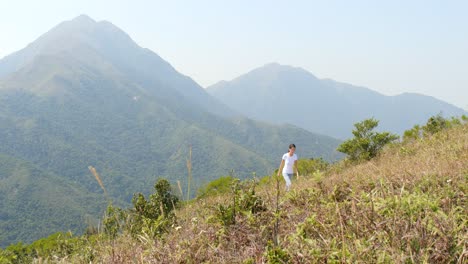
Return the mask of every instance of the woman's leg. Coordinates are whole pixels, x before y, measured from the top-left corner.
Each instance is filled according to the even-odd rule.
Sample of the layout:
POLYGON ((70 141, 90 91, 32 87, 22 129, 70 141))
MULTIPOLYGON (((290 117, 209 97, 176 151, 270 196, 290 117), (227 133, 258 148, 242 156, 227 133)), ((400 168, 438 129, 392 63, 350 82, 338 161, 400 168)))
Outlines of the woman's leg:
POLYGON ((285 180, 286 184, 286 191, 289 191, 291 184, 291 180, 292 174, 284 173, 283 172, 283 176, 285 180))

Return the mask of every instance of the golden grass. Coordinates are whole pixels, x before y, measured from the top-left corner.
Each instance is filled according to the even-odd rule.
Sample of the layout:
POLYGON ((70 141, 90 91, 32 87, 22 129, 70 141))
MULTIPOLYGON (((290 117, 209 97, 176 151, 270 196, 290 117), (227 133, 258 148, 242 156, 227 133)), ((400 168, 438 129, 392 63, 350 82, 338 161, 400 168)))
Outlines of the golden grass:
POLYGON ((107 197, 107 193, 106 190, 98 173, 94 167, 92 166, 88 166, 89 171, 92 173, 99 185, 104 192, 104 193, 107 197))
POLYGON ((325 182, 329 187, 344 181, 355 186, 360 185, 365 182, 374 182, 381 179, 399 186, 417 183, 425 177, 443 177, 448 179, 456 177, 464 177, 463 174, 468 174, 468 125, 465 125, 444 131, 427 138, 413 141, 407 144, 397 144, 389 147, 378 157, 368 162, 353 166, 349 166, 342 170, 335 168, 325 182))
MULTIPOLYGON (((391 185, 388 189, 395 190, 409 189, 417 186, 425 178, 442 178, 446 183, 465 184, 468 173, 468 124, 442 132, 431 137, 405 144, 396 144, 387 148, 378 158, 356 165, 336 164, 329 173, 323 176, 323 180, 318 180, 312 175, 293 180, 293 191, 285 193, 282 184, 280 235, 280 244, 286 247, 293 242, 288 241, 301 225, 314 213, 318 214, 316 221, 331 233, 336 230, 336 239, 340 240, 342 245, 339 261, 348 262, 345 256, 352 239, 345 237, 345 228, 349 232, 351 219, 356 221, 357 232, 375 232, 381 237, 379 228, 366 230, 375 221, 375 225, 384 225, 385 218, 378 223, 377 219, 363 219, 359 225, 359 217, 368 217, 362 214, 372 208, 362 208, 358 201, 353 200, 349 205, 336 203, 330 210, 316 208, 317 205, 309 203, 313 188, 322 188, 326 195, 334 192, 336 186, 346 182, 349 189, 353 191, 370 191, 372 185, 381 181, 391 185), (332 221, 329 217, 335 217, 337 226, 328 226, 332 221)), ((159 250, 153 257, 162 261, 181 261, 183 255, 194 262, 231 263, 240 263, 252 256, 256 256, 253 263, 261 263, 265 261, 264 253, 267 240, 262 234, 271 228, 272 224, 263 231, 252 229, 248 222, 268 222, 273 219, 271 213, 255 216, 258 219, 237 219, 235 227, 224 229, 213 220, 212 212, 218 204, 228 205, 231 201, 229 194, 219 196, 207 197, 180 210, 179 215, 178 229, 164 237, 172 243, 155 242, 159 250), (167 252, 178 252, 173 255, 167 252)), ((275 206, 275 180, 272 176, 268 183, 257 188, 258 193, 264 200, 271 212, 275 206)), ((386 252, 396 258, 392 262, 417 261, 409 249, 409 256, 392 253, 391 248, 386 252)), ((322 241, 316 247, 326 247, 331 245, 330 234, 318 233, 322 241)), ((299 244, 295 250, 301 254, 303 245, 299 244)), ((462 237, 468 238, 466 227, 462 232, 462 237)), ((466 254, 462 253, 458 260, 466 259, 466 254)), ((291 262, 300 262, 300 256, 291 262)), ((422 229, 422 224, 414 223, 422 229)), ((369 245, 369 253, 374 246, 369 245)), ((394 220, 397 225, 399 220, 394 220)), ((393 241, 400 239, 395 237, 393 241)))
POLYGON ((342 263, 365 262, 366 257, 371 257, 367 261, 382 263, 414 263, 419 262, 444 263, 449 260, 458 263, 466 263, 468 259, 468 238, 466 196, 468 173, 468 125, 463 125, 414 142, 388 146, 380 156, 368 162, 356 165, 347 164, 343 162, 334 165, 329 172, 321 175, 306 175, 293 181, 292 190, 286 194, 281 184, 280 212, 276 215, 275 208, 276 181, 273 175, 267 183, 257 187, 257 195, 261 197, 269 210, 255 214, 237 214, 235 224, 226 227, 215 217, 218 206, 232 204, 232 194, 228 193, 190 201, 177 211, 177 221, 169 232, 155 240, 144 234, 135 239, 126 234, 117 238, 113 251, 110 243, 100 245, 96 261, 105 263, 113 259, 111 253, 115 252, 119 263, 266 263, 267 244, 272 240, 274 221, 279 218, 279 244, 290 256, 290 263, 320 263, 329 262, 342 263), (442 189, 440 193, 434 196, 436 200, 429 200, 432 196, 418 190, 427 179, 432 190, 442 189), (343 186, 352 193, 339 202, 336 194, 337 186, 343 186), (457 246, 456 257, 452 258, 451 246, 457 246), (433 204, 439 208, 435 211, 425 204, 433 204), (420 206, 415 209, 403 207, 406 202, 410 206, 420 206), (449 197, 452 187, 459 192, 449 197))

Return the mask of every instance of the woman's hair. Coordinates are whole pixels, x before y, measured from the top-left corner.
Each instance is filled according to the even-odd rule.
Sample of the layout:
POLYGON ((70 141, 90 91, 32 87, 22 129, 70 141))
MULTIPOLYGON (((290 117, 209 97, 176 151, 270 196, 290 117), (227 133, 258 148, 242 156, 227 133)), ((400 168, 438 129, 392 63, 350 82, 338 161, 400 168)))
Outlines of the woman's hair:
POLYGON ((289 149, 296 148, 295 144, 290 144, 289 147, 289 149))

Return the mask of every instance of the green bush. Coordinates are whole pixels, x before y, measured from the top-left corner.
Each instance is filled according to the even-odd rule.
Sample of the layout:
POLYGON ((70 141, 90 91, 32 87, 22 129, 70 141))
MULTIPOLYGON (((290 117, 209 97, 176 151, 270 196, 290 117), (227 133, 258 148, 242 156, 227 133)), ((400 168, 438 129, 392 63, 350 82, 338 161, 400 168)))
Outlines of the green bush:
POLYGON ((242 182, 236 179, 231 183, 232 197, 232 203, 228 205, 224 205, 222 204, 218 205, 216 212, 216 216, 224 226, 235 224, 235 218, 237 214, 246 212, 254 214, 267 210, 263 200, 258 196, 256 194, 255 188, 258 184, 256 181, 252 180, 242 182))
POLYGON ((422 127, 423 132, 426 134, 431 135, 441 131, 449 127, 450 127, 451 122, 448 120, 444 118, 439 114, 439 115, 434 116, 429 118, 425 126, 422 127))
POLYGON ((57 232, 45 238, 37 240, 29 245, 24 244, 20 242, 9 246, 4 250, 0 250, 0 264, 13 263, 32 263, 35 259, 40 258, 44 260, 49 260, 55 257, 61 258, 75 254, 79 251, 82 256, 82 259, 86 262, 92 261, 94 257, 94 253, 87 254, 89 253, 86 247, 92 247, 93 242, 90 238, 85 236, 81 237, 73 237, 71 232, 63 233, 65 232, 57 232))
POLYGON ((230 191, 232 183, 233 183, 234 179, 232 176, 224 176, 226 177, 221 177, 210 182, 206 185, 202 187, 198 190, 198 193, 197 198, 201 198, 216 195, 227 193, 230 191))
POLYGON ((451 127, 460 125, 464 124, 468 122, 468 117, 464 115, 459 118, 453 117, 451 119, 447 119, 438 114, 438 115, 430 117, 424 126, 415 125, 412 129, 406 130, 404 133, 403 140, 406 141, 414 140, 432 135, 451 127))
POLYGON ((178 206, 179 199, 172 191, 170 183, 165 179, 160 179, 154 184, 155 193, 151 194, 147 200, 142 193, 135 194, 132 201, 134 208, 132 212, 130 212, 130 224, 129 229, 132 235, 137 235, 143 232, 152 236, 152 237, 156 237, 167 231, 168 226, 176 219, 172 211, 178 206))
POLYGON ((406 141, 415 140, 422 137, 422 130, 421 126, 417 125, 416 124, 413 128, 405 131, 403 136, 403 140, 406 141))
POLYGON ((123 210, 109 205, 104 221, 105 233, 112 239, 125 230, 135 237, 143 232, 153 237, 156 237, 167 231, 168 226, 174 222, 175 218, 173 211, 178 205, 180 200, 172 191, 170 183, 165 179, 160 179, 155 183, 154 188, 155 192, 146 199, 142 193, 136 193, 132 200, 133 208, 128 210, 123 210))
POLYGON ((267 259, 267 263, 278 264, 282 264, 289 263, 289 262, 291 258, 289 254, 284 250, 278 246, 274 246, 270 243, 271 244, 268 244, 266 249, 265 256, 267 259))
POLYGON ((124 219, 125 219, 126 215, 125 211, 117 207, 112 206, 112 204, 109 204, 106 211, 106 214, 103 221, 104 227, 104 233, 110 237, 112 239, 116 238, 117 236, 120 232, 122 228, 124 219))
POLYGON ((392 134, 388 132, 384 132, 380 133, 373 131, 378 125, 379 121, 372 118, 360 122, 355 124, 355 128, 352 132, 354 136, 354 138, 347 140, 340 145, 337 150, 348 155, 348 158, 353 161, 369 160, 377 156, 377 155, 385 145, 394 141, 400 138, 396 135, 392 134))
POLYGON ((302 175, 312 175, 318 171, 322 172, 327 170, 329 166, 329 163, 324 160, 320 157, 321 158, 302 159, 298 160, 298 170, 301 176, 302 175))

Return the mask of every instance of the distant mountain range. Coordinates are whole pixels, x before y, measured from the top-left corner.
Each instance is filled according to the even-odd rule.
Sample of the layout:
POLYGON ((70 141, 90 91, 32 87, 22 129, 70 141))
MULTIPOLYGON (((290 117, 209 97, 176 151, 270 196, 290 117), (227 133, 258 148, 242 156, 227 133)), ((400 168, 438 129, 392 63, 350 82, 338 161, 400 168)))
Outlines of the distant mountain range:
POLYGON ((251 71, 231 81, 223 81, 206 88, 209 93, 236 111, 251 118, 280 124, 289 123, 306 129, 310 131, 343 139, 350 137, 353 124, 368 118, 373 117, 380 120, 379 129, 389 131, 400 134, 414 125, 420 123, 425 123, 429 117, 441 113, 445 116, 459 116, 467 113, 462 109, 432 97, 419 94, 406 93, 395 96, 386 96, 366 88, 338 82, 328 79, 319 79, 304 69, 272 63, 251 71))
POLYGON ((87 223, 100 216, 108 200, 112 200, 114 204, 128 205, 134 192, 149 192, 158 177, 168 178, 172 183, 180 181, 186 190, 187 160, 190 147, 193 153, 192 164, 194 188, 206 182, 234 171, 234 175, 242 178, 251 177, 254 171, 259 177, 271 173, 277 166, 289 143, 296 143, 300 157, 323 157, 328 160, 335 160, 341 156, 335 151, 340 141, 328 136, 319 135, 291 125, 273 125, 241 117, 227 106, 215 99, 190 78, 179 73, 167 62, 150 50, 139 47, 125 32, 108 22, 97 22, 85 15, 60 24, 23 49, 0 60, 0 247, 20 240, 28 242, 60 230, 82 232, 87 223), (90 165, 96 168, 109 195, 105 196, 88 169, 90 165))

